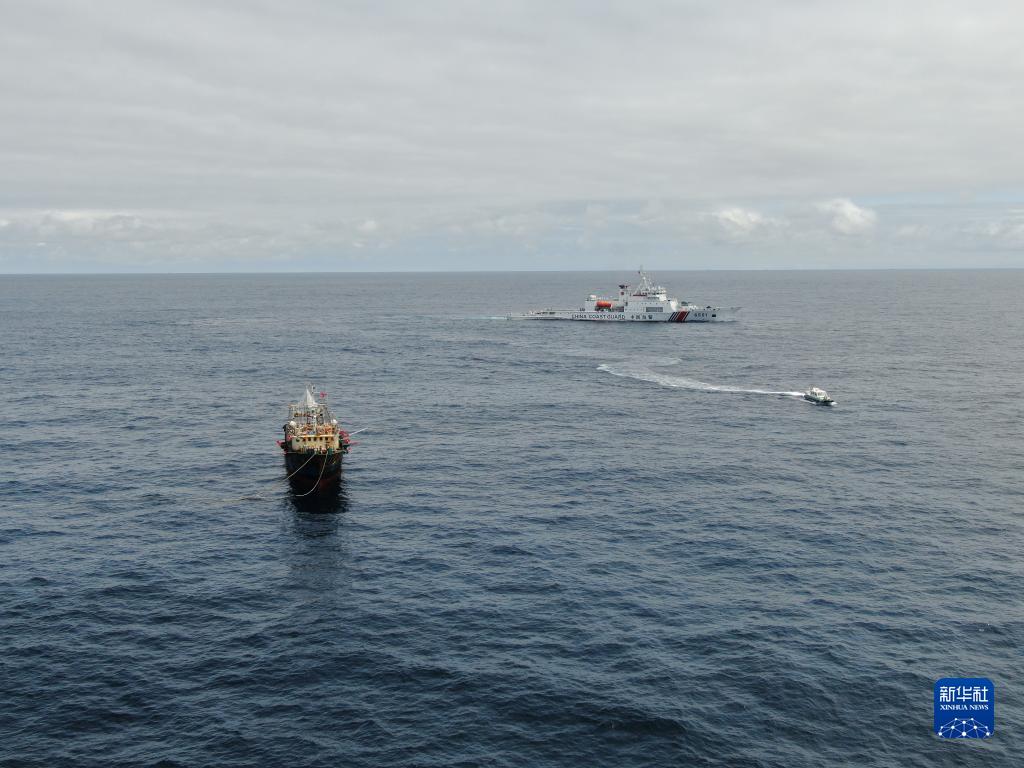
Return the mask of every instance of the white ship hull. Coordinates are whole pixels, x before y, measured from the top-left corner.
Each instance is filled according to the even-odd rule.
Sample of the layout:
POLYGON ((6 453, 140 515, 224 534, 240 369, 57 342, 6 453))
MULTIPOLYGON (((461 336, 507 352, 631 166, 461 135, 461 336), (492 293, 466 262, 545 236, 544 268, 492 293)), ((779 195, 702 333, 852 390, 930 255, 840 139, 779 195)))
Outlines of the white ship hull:
POLYGON ((546 309, 514 315, 507 315, 508 319, 543 320, 563 320, 609 322, 668 322, 673 323, 696 322, 712 322, 731 320, 740 307, 728 307, 700 306, 685 300, 679 300, 669 297, 665 288, 651 283, 646 274, 640 269, 640 283, 633 291, 628 284, 620 284, 618 296, 609 298, 602 298, 592 293, 578 310, 546 309))
POLYGON ((686 308, 671 312, 635 312, 552 310, 545 310, 507 316, 511 320, 565 320, 615 322, 670 322, 674 323, 693 322, 715 322, 732 320, 739 308, 704 307, 706 308, 686 308))

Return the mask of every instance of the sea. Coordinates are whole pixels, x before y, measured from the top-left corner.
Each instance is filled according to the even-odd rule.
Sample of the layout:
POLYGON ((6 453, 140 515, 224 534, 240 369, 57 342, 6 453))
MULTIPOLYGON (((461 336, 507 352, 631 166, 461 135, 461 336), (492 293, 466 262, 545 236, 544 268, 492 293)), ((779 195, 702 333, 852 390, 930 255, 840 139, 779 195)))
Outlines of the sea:
POLYGON ((1024 271, 723 271, 658 273, 670 294, 700 303, 742 307, 735 321, 712 324, 509 322, 506 313, 548 307, 577 307, 588 293, 612 293, 626 272, 524 273, 0 276, 0 420, 4 428, 0 485, 0 766, 27 766, 648 767, 1011 766, 1024 755, 1024 271), (290 492, 279 446, 287 408, 309 383, 322 392, 355 441, 338 492, 310 500, 290 492), (995 734, 987 740, 940 740, 932 732, 933 685, 943 677, 987 677, 994 683, 995 734), (811 385, 826 388, 838 405, 818 408, 798 396, 811 385))

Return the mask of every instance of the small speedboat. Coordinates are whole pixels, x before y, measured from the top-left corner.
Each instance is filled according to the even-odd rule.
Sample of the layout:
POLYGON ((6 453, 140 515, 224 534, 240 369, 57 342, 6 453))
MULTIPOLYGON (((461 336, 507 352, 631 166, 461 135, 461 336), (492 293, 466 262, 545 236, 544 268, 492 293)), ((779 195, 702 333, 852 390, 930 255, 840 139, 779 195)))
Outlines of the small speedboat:
POLYGON ((831 398, 825 390, 815 387, 811 387, 803 396, 804 399, 816 405, 833 405, 835 401, 831 398))

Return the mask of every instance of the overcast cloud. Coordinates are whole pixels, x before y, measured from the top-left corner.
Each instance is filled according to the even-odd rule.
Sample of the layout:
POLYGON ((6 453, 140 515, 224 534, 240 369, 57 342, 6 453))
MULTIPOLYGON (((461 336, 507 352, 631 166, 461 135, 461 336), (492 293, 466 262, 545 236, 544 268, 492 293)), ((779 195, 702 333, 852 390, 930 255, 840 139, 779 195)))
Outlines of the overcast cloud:
POLYGON ((654 268, 960 266, 1024 266, 1024 43, 1024 6, 1014 2, 703 2, 195 2, 0 0, 0 272, 403 269, 632 268, 640 261, 654 268))

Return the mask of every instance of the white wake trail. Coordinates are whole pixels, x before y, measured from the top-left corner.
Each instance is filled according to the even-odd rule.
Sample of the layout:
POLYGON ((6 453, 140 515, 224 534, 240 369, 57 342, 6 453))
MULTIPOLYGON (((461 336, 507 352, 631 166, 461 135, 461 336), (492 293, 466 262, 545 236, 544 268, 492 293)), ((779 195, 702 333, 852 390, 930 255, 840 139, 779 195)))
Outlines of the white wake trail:
MULTIPOLYGON (((719 392, 739 394, 757 394, 784 397, 803 398, 803 392, 795 391, 782 391, 711 384, 687 377, 658 372, 654 370, 648 365, 632 363, 613 363, 598 365, 599 370, 616 376, 654 383, 662 386, 711 392, 719 392)), ((679 362, 672 361, 669 365, 679 362)))

